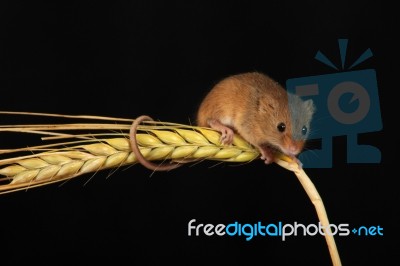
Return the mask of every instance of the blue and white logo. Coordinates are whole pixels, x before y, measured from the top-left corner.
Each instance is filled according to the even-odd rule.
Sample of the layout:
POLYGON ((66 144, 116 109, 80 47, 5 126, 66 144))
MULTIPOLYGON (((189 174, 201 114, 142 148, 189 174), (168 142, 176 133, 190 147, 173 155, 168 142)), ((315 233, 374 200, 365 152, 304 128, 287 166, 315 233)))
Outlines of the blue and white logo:
POLYGON ((347 39, 338 39, 341 61, 341 70, 330 61, 322 52, 318 51, 315 57, 315 59, 336 70, 342 72, 321 75, 296 78, 287 80, 286 85, 287 91, 301 96, 304 100, 308 99, 312 99, 315 105, 316 109, 312 122, 310 139, 321 139, 321 150, 305 150, 299 156, 304 168, 332 168, 332 137, 347 135, 347 163, 380 163, 381 159, 381 154, 379 149, 370 145, 359 145, 357 139, 357 134, 380 131, 382 128, 382 124, 376 74, 375 69, 358 70, 352 71, 353 68, 373 56, 371 49, 367 49, 356 61, 346 68, 346 52, 348 43, 347 39))

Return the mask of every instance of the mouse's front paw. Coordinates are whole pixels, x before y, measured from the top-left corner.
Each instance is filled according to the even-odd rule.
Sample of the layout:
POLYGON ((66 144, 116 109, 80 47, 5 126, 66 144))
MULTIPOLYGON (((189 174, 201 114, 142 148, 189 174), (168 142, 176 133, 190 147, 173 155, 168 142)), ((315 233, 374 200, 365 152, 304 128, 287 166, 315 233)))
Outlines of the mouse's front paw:
POLYGON ((268 165, 269 164, 273 163, 275 161, 271 158, 267 158, 269 157, 265 158, 260 158, 265 161, 263 162, 268 165))
POLYGON ((266 147, 264 147, 260 150, 261 156, 261 160, 263 160, 265 164, 272 164, 270 163, 274 162, 274 155, 272 151, 270 151, 272 150, 266 147))

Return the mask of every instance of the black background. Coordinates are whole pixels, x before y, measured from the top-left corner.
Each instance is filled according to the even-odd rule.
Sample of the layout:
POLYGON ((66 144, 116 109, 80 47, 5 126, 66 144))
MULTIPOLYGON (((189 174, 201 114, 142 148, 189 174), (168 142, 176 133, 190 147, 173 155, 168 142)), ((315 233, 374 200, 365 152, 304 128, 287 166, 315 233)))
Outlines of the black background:
MULTIPOLYGON (((389 96, 390 77, 394 76, 393 39, 395 18, 389 15, 390 8, 374 1, 351 2, 325 1, 266 1, 262 4, 246 1, 207 4, 203 2, 119 1, 1 1, 0 6, 0 110, 76 114, 84 114, 134 118, 145 113, 158 120, 189 124, 201 100, 214 83, 227 75, 256 70, 267 73, 282 84, 289 78, 332 73, 332 69, 313 59, 319 48, 338 65, 339 61, 337 38, 349 38, 348 62, 352 62, 369 47, 375 55, 355 69, 376 68, 384 131, 360 135, 360 142, 377 146, 382 152, 382 164, 346 164, 346 137, 334 137, 334 167, 330 169, 306 169, 323 198, 331 224, 347 223, 351 226, 380 226, 384 228, 384 236, 366 237, 335 237, 343 265, 387 265, 394 250, 388 239, 394 236, 400 215, 394 204, 399 198, 392 190, 395 176, 384 172, 384 166, 394 161, 385 152, 383 133, 388 131, 385 116, 390 110, 385 102, 389 96)), ((314 207, 293 174, 275 165, 265 166, 260 160, 241 166, 208 162, 155 174, 139 165, 115 173, 108 177, 109 171, 97 173, 87 185, 83 185, 91 176, 81 176, 61 186, 55 185, 0 196, 0 263, 24 262, 108 262, 118 264, 126 259, 130 265, 162 265, 169 263, 220 265, 330 265, 329 253, 323 237, 293 237, 284 242, 277 238, 259 236, 248 242, 242 237, 188 237, 187 224, 193 218, 199 223, 261 222, 314 223, 318 221, 314 207)), ((33 136, 9 136, 0 141, 1 146, 29 145, 33 136)), ((9 118, 3 118, 1 124, 17 123, 9 118)))

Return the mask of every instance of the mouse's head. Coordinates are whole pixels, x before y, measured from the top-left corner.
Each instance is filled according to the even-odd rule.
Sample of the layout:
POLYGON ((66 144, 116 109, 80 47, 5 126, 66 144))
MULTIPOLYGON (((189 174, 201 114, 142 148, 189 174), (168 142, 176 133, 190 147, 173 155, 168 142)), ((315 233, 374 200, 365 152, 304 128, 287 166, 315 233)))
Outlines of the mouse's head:
POLYGON ((278 108, 279 114, 272 116, 270 121, 272 128, 268 129, 272 133, 268 139, 268 143, 263 144, 279 150, 285 154, 291 156, 296 156, 303 150, 305 143, 310 133, 310 126, 313 115, 315 111, 315 107, 312 100, 302 100, 299 96, 292 94, 287 94, 287 100, 282 108, 278 108))
POLYGON ((305 142, 308 138, 310 133, 310 126, 313 114, 315 113, 315 107, 311 99, 303 101, 299 96, 292 94, 288 94, 288 109, 290 113, 291 128, 291 132, 290 132, 292 140, 295 146, 293 155, 300 153, 304 146, 305 142))

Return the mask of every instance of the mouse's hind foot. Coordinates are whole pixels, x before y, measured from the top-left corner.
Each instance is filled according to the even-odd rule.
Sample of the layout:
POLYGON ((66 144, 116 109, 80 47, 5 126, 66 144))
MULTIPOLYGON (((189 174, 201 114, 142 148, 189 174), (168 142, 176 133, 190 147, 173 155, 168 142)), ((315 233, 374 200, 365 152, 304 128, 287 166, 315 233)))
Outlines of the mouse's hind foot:
POLYGON ((220 140, 223 145, 230 145, 233 143, 234 131, 229 127, 223 124, 218 120, 214 119, 210 119, 208 122, 208 123, 211 128, 216 130, 220 132, 221 134, 221 140, 220 140))

